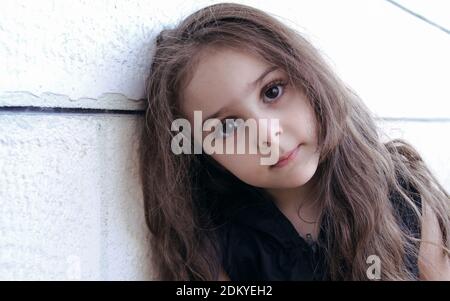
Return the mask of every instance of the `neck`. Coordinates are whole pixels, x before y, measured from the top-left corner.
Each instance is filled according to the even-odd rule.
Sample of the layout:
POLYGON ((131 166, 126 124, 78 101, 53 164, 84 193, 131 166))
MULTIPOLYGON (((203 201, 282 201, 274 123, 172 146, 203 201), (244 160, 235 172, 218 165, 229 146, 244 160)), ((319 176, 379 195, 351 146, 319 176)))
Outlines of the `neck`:
POLYGON ((272 197, 277 206, 281 209, 298 208, 298 206, 305 207, 314 207, 317 203, 316 183, 317 181, 316 173, 310 180, 303 185, 297 187, 289 188, 267 188, 266 190, 272 197))
POLYGON ((321 210, 321 205, 318 199, 317 186, 317 172, 308 182, 301 186, 290 188, 285 188, 275 189, 271 188, 266 190, 272 197, 277 207, 288 217, 299 232, 315 232, 321 210), (298 217, 300 213, 301 218, 298 217))

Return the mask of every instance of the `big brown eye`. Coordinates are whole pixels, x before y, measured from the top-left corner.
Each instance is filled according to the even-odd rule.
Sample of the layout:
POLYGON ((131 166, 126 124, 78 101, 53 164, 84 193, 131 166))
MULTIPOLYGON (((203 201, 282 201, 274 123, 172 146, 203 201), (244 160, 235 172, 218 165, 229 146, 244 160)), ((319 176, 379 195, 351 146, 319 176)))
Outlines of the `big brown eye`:
POLYGON ((285 83, 282 81, 278 80, 271 83, 267 86, 266 87, 263 94, 264 101, 268 103, 274 102, 276 100, 282 95, 284 91, 285 83))
POLYGON ((218 127, 216 131, 216 136, 218 136, 218 138, 226 138, 230 136, 234 131, 237 126, 235 119, 231 118, 225 118, 218 127))

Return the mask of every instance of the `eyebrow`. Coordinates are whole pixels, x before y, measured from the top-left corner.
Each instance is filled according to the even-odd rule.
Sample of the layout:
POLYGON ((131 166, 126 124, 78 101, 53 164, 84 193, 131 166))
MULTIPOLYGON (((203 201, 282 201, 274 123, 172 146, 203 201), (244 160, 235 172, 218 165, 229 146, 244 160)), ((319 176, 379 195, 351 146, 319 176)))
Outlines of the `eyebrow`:
MULTIPOLYGON (((274 66, 270 66, 272 67, 267 68, 254 82, 249 84, 249 87, 253 89, 254 90, 263 79, 270 73, 278 69, 280 67, 274 66)), ((206 120, 218 117, 227 107, 226 105, 225 107, 223 107, 213 114, 209 115, 207 118, 203 119, 206 120)))

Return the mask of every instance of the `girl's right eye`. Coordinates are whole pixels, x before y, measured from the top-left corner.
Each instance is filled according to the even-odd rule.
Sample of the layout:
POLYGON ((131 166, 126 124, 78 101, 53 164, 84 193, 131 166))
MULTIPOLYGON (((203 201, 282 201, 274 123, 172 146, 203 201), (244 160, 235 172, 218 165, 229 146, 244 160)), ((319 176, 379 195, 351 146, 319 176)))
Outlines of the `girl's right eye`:
POLYGON ((216 131, 218 138, 227 138, 231 135, 232 135, 236 127, 237 128, 238 127, 238 123, 237 123, 235 118, 232 118, 228 117, 224 119, 223 119, 220 125, 216 131))

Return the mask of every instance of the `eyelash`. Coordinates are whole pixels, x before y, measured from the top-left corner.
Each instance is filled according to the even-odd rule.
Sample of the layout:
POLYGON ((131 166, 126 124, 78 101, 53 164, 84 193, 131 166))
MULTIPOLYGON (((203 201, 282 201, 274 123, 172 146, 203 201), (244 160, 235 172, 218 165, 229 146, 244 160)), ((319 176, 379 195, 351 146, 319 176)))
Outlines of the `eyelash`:
POLYGON ((283 90, 283 93, 278 97, 280 97, 284 94, 284 90, 285 90, 287 84, 286 81, 280 78, 279 78, 270 82, 266 85, 263 88, 260 94, 260 97, 264 97, 265 92, 270 88, 274 86, 281 86, 283 90))
MULTIPOLYGON (((267 92, 269 88, 271 88, 275 86, 281 86, 282 88, 282 92, 274 102, 277 102, 279 98, 283 96, 284 95, 287 84, 287 83, 284 79, 280 78, 276 78, 278 79, 273 80, 263 87, 260 94, 260 97, 263 98, 265 93, 267 92)), ((220 120, 222 128, 226 127, 225 126, 226 119, 236 119, 236 117, 234 116, 229 116, 220 120)), ((226 139, 227 137, 225 136, 224 138, 226 139)))

